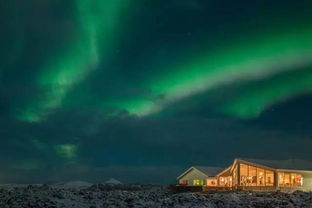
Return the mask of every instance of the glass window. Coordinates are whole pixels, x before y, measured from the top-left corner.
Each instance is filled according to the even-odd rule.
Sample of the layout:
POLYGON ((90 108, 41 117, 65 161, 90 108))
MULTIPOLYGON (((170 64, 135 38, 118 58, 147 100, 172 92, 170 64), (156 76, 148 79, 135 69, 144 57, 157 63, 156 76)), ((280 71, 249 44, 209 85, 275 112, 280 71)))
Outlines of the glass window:
POLYGON ((217 186, 217 179, 207 179, 207 185, 210 186, 217 186))
POLYGON ((265 186, 265 173, 264 169, 260 168, 257 168, 257 185, 260 186, 265 186))
POLYGON ((201 180, 195 179, 197 180, 193 180, 193 185, 195 186, 199 186, 203 185, 203 180, 201 180))
POLYGON ((299 183, 300 186, 303 186, 303 178, 301 174, 297 174, 297 179, 299 183))
POLYGON ((240 185, 245 186, 247 185, 248 169, 248 166, 244 164, 240 164, 240 185))
POLYGON ((247 181, 250 186, 257 186, 257 168, 253 166, 249 166, 249 172, 248 179, 247 181))
MULTIPOLYGON (((240 180, 241 178, 240 185, 243 186, 273 186, 274 184, 274 172, 270 170, 266 170, 266 169, 253 166, 244 164, 240 164, 240 180)), ((284 180, 284 175, 283 178, 284 180)))
POLYGON ((219 182, 220 186, 225 186, 226 182, 226 178, 224 177, 220 177, 220 178, 219 182))
POLYGON ((291 181, 290 178, 290 173, 284 173, 284 185, 288 186, 291 185, 290 182, 291 181))
POLYGON ((290 184, 293 186, 295 186, 296 183, 295 178, 296 178, 296 174, 295 173, 291 173, 290 176, 290 184))
POLYGON ((236 185, 237 183, 237 165, 235 165, 235 167, 233 171, 233 184, 236 185))
POLYGON ((265 185, 268 186, 273 186, 274 184, 274 173, 273 171, 265 170, 265 185))
POLYGON ((230 176, 228 176, 227 179, 228 183, 227 186, 232 187, 233 185, 233 178, 230 176))
POLYGON ((303 184, 303 178, 301 174, 295 174, 294 185, 297 186, 302 186, 303 184))
POLYGON ((278 185, 281 186, 302 186, 303 184, 303 178, 301 174, 294 173, 280 172, 278 174, 278 185))
POLYGON ((278 175, 278 185, 284 185, 284 173, 283 172, 279 172, 278 175))

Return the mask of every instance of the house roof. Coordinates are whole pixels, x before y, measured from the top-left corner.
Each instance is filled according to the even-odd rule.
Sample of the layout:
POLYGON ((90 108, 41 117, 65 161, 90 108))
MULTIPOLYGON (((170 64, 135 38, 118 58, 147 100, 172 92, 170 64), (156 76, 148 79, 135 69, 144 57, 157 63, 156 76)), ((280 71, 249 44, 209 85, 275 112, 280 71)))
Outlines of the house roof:
POLYGON ((231 172, 232 165, 224 169, 218 173, 217 174, 216 176, 228 176, 232 173, 231 172))
POLYGON ((201 166, 194 166, 194 168, 195 168, 202 172, 206 175, 210 177, 214 177, 215 176, 220 172, 225 169, 223 168, 217 167, 201 166))
POLYGON ((312 161, 303 160, 297 159, 279 160, 265 160, 259 159, 241 158, 237 158, 240 160, 265 166, 276 169, 280 169, 299 170, 312 170, 312 161))
POLYGON ((178 175, 178 179, 182 177, 191 171, 191 170, 196 169, 203 173, 204 174, 208 177, 213 177, 215 176, 225 168, 216 167, 204 166, 193 166, 187 170, 179 176, 178 175))

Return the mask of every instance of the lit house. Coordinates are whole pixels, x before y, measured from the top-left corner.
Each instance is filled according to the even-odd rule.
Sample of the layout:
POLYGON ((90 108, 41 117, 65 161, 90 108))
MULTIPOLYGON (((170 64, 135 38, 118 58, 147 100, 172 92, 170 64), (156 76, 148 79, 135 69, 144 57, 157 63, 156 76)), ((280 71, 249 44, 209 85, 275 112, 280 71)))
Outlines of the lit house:
POLYGON ((209 168, 193 167, 189 169, 182 174, 178 178, 180 185, 195 186, 203 186, 204 189, 230 189, 253 190, 274 190, 291 191, 295 190, 312 191, 312 163, 301 160, 283 160, 279 161, 251 159, 235 159, 233 163, 228 167, 216 173, 219 168, 209 168))
POLYGON ((181 185, 196 186, 217 186, 218 181, 217 180, 216 175, 222 171, 222 168, 216 167, 215 167, 194 166, 187 170, 178 177, 179 182, 181 185))

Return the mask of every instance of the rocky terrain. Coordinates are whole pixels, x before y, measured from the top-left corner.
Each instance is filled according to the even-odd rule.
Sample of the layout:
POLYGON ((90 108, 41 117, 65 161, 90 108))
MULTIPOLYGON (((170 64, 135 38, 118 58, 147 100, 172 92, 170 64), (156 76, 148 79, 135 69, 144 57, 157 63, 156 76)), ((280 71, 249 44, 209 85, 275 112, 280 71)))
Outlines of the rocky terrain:
POLYGON ((270 207, 274 208, 283 207, 312 207, 312 193, 299 192, 295 192, 291 194, 277 192, 271 193, 235 192, 188 193, 177 193, 172 191, 166 187, 156 186, 128 185, 118 185, 99 184, 83 187, 78 187, 58 185, 54 186, 42 185, 16 186, 2 186, 0 189, 0 208, 67 208, 71 207, 80 208, 105 208, 124 207, 153 208, 164 207, 199 208, 206 207, 210 208, 225 207, 233 208, 238 207, 270 207))

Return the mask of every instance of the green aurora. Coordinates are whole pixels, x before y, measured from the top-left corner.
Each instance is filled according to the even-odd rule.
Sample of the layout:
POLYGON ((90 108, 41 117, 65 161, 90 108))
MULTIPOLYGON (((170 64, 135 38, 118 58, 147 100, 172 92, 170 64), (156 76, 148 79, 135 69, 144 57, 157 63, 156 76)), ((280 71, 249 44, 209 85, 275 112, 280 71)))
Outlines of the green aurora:
MULTIPOLYGON (((203 42, 201 52, 176 64, 160 69, 161 73, 147 73, 145 79, 141 84, 149 93, 145 95, 119 96, 104 96, 95 100, 102 100, 96 105, 97 111, 115 115, 125 111, 132 115, 143 117, 160 113, 168 106, 174 104, 202 93, 209 94, 210 90, 230 84, 242 81, 251 81, 264 80, 276 75, 298 70, 303 67, 312 66, 312 29, 299 23, 296 28, 289 27, 273 28, 249 35, 245 34, 243 39, 236 35, 231 40, 212 48, 203 42)), ((48 91, 40 96, 32 99, 21 114, 17 116, 19 120, 32 122, 39 121, 46 118, 53 112, 64 105, 64 100, 72 100, 73 105, 80 106, 79 101, 75 103, 75 98, 70 97, 70 92, 74 90, 82 83, 96 70, 114 70, 103 67, 102 63, 107 61, 112 54, 115 45, 118 45, 117 36, 125 26, 121 20, 139 4, 130 3, 120 0, 120 4, 112 0, 103 2, 99 1, 87 2, 80 0, 77 3, 77 14, 80 26, 70 46, 56 58, 51 59, 41 71, 37 82, 38 88, 48 91)), ((282 80, 277 83, 267 86, 253 87, 241 93, 237 92, 236 97, 217 106, 215 111, 242 118, 250 118, 258 116, 269 107, 282 99, 290 98, 307 91, 310 87, 309 80, 312 75, 309 71, 303 78, 306 84, 301 85, 301 78, 292 80, 292 84, 282 80)), ((81 95, 87 99, 91 95, 81 95)), ((92 94, 92 92, 81 92, 87 94, 92 94)), ((91 97, 88 102, 93 102, 91 97)))
MULTIPOLYGON (((174 69, 168 69, 168 73, 161 76, 157 77, 146 83, 147 88, 151 90, 152 94, 147 97, 130 98, 129 100, 120 100, 112 104, 120 110, 126 110, 131 114, 142 116, 147 116, 159 112, 168 105, 190 97, 202 92, 206 92, 217 87, 242 80, 257 80, 265 79, 274 75, 291 71, 296 70, 301 67, 312 65, 312 33, 311 29, 304 29, 268 36, 263 35, 256 39, 233 44, 230 48, 225 47, 225 49, 214 52, 203 53, 207 54, 197 60, 192 60, 188 63, 183 63, 174 69)), ((265 89, 269 92, 264 94, 259 100, 255 99, 258 90, 263 90, 262 87, 254 89, 250 89, 250 94, 256 93, 254 97, 249 95, 243 96, 239 95, 239 99, 254 100, 258 107, 254 107, 250 106, 251 102, 241 102, 237 101, 232 104, 226 105, 222 111, 229 114, 245 118, 257 116, 271 104, 283 97, 290 97, 307 90, 312 76, 311 71, 301 76, 306 80, 302 86, 301 79, 291 80, 293 84, 289 85, 288 80, 282 81, 265 89), (278 93, 281 83, 284 87, 283 92, 278 93), (244 113, 242 109, 249 111, 244 113), (270 93, 274 91, 277 93, 270 93)))
POLYGON ((0 176, 0 183, 31 183, 38 184, 77 180, 99 182, 113 175, 125 183, 172 183, 177 174, 190 164, 203 164, 226 167, 233 158, 240 157, 266 159, 311 159, 312 112, 310 108, 312 101, 312 0, 257 0, 253 1, 241 0, 31 0, 9 0, 1 2, 0 69, 0 127, 1 142, 0 149, 2 170, 0 176), (222 151, 218 148, 210 148, 208 152, 206 147, 223 147, 222 151))
POLYGON ((99 64, 107 59, 112 48, 118 33, 120 33, 120 28, 119 21, 125 12, 125 9, 128 5, 128 1, 122 0, 110 0, 100 1, 102 0, 91 1, 77 0, 77 8, 78 22, 80 26, 70 46, 63 52, 59 54, 56 58, 52 58, 41 71, 37 83, 39 88, 46 89, 46 92, 27 106, 25 111, 18 115, 18 119, 32 122, 39 121, 56 108, 60 107, 64 98, 65 98, 69 91, 89 75, 93 70, 97 69, 99 64))
POLYGON ((270 79, 261 81, 262 82, 251 83, 241 88, 239 93, 235 97, 224 103, 221 109, 223 111, 230 115, 234 115, 239 117, 246 118, 256 117, 258 116, 269 107, 272 106, 278 102, 286 101, 301 94, 306 94, 311 93, 312 89, 312 84, 311 68, 297 71, 287 74, 283 74, 279 76, 275 77, 275 76, 270 79))

